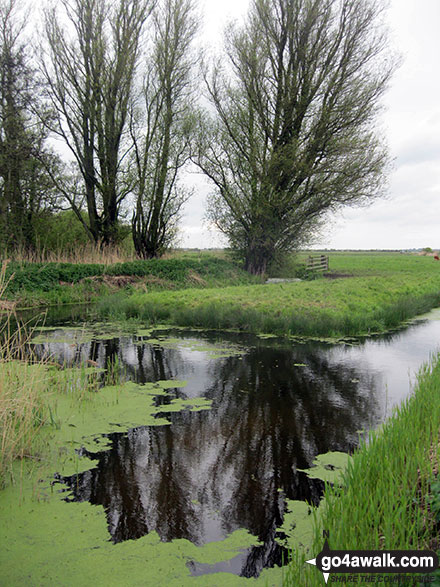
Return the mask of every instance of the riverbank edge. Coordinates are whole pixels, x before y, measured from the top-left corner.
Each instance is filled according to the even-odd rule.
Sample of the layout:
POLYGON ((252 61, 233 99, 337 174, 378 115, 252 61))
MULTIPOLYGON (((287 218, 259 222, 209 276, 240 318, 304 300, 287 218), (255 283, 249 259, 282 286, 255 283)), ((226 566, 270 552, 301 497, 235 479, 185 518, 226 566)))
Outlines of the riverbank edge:
POLYGON ((101 316, 112 318, 137 318, 148 324, 164 324, 220 330, 231 330, 296 338, 312 338, 333 341, 347 337, 364 337, 391 331, 440 304, 440 273, 424 258, 405 255, 360 255, 354 254, 332 255, 332 266, 337 275, 350 275, 350 278, 321 279, 292 283, 264 284, 227 261, 210 257, 125 263, 106 267, 90 265, 58 264, 24 265, 21 276, 15 276, 27 287, 2 300, 10 311, 12 302, 15 310, 65 305, 75 303, 97 303, 101 316), (87 277, 76 283, 64 283, 100 269, 105 275, 87 277), (33 288, 50 280, 52 284, 49 292, 33 288), (132 276, 115 275, 123 272, 132 276))
MULTIPOLYGON (((119 319, 137 318, 147 324, 166 324, 184 327, 194 327, 218 330, 235 330, 255 334, 268 334, 291 338, 300 337, 334 340, 346 337, 362 337, 386 333, 440 305, 440 289, 419 294, 411 292, 402 294, 389 291, 389 303, 363 295, 369 287, 369 278, 358 278, 359 292, 346 292, 342 297, 340 289, 333 297, 329 284, 321 280, 310 283, 279 284, 245 287, 241 286, 199 290, 186 289, 175 292, 118 294, 100 299, 97 306, 98 313, 104 318, 119 319), (322 287, 322 305, 318 302, 309 303, 301 297, 302 291, 312 291, 317 299, 322 287), (361 307, 356 311, 355 306, 361 302, 361 307), (265 290, 266 296, 262 299, 261 292, 265 290)), ((382 298, 387 296, 386 284, 383 284, 382 298)))
MULTIPOLYGON (((319 508, 312 508, 313 524, 313 543, 309 550, 297 550, 292 553, 292 560, 284 576, 283 587, 302 585, 321 587, 323 583, 322 575, 316 568, 306 564, 306 560, 315 558, 322 550, 324 542, 323 531, 329 532, 328 542, 331 550, 433 550, 439 552, 440 499, 440 485, 438 475, 440 453, 439 444, 440 414, 440 353, 419 369, 413 392, 392 414, 379 429, 370 432, 367 441, 362 441, 342 475, 340 487, 327 485, 323 499, 319 508)), ((436 579, 440 576, 437 570, 436 579)))

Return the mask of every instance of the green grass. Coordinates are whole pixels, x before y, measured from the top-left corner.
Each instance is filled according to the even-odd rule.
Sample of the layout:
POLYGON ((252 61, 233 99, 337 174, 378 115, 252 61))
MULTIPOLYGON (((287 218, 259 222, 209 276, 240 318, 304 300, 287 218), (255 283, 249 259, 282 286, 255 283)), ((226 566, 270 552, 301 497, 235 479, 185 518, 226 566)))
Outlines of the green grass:
POLYGON ((337 279, 318 279, 314 281, 204 289, 186 289, 174 292, 168 291, 145 293, 137 292, 127 298, 121 297, 101 302, 100 308, 103 315, 114 313, 116 307, 118 314, 127 317, 138 317, 149 322, 168 322, 183 326, 196 326, 220 329, 235 328, 251 332, 262 332, 293 336, 298 335, 325 337, 334 337, 369 334, 389 330, 410 318, 440 304, 440 264, 430 258, 396 254, 352 254, 330 255, 330 266, 333 272, 353 275, 353 277, 337 279))
POLYGON ((36 263, 18 262, 8 263, 6 277, 9 281, 4 297, 9 300, 15 300, 20 307, 26 307, 45 304, 68 303, 94 300, 108 292, 120 288, 132 288, 140 287, 149 291, 190 287, 198 288, 261 282, 258 278, 254 278, 229 261, 213 255, 194 256, 166 259, 157 259, 110 264, 36 263))
POLYGON ((438 539, 439 483, 437 479, 439 452, 440 406, 440 355, 420 370, 414 392, 393 414, 379 430, 371 432, 367 443, 363 443, 355 453, 342 477, 342 489, 327 485, 323 503, 317 511, 314 527, 313 545, 308 552, 295 551, 284 582, 285 586, 307 585, 311 587, 323 584, 321 573, 303 562, 318 555, 323 546, 322 529, 330 532, 329 544, 331 549, 359 549, 370 550, 377 549, 404 550, 439 549, 438 539))

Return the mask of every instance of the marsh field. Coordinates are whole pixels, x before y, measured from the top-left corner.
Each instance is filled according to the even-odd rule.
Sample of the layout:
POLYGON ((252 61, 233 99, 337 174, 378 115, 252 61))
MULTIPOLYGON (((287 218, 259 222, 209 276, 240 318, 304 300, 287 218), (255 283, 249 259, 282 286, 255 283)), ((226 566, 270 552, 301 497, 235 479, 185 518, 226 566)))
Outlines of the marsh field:
POLYGON ((440 264, 431 257, 396 253, 333 252, 327 276, 306 274, 303 253, 272 276, 302 280, 272 283, 248 275, 223 256, 202 253, 184 254, 160 261, 111 264, 11 263, 3 268, 0 289, 3 312, 0 370, 0 585, 323 585, 322 573, 304 563, 322 550, 322 530, 329 531, 331 549, 439 549, 440 482, 437 478, 440 417, 440 364, 438 360, 440 323, 440 264))

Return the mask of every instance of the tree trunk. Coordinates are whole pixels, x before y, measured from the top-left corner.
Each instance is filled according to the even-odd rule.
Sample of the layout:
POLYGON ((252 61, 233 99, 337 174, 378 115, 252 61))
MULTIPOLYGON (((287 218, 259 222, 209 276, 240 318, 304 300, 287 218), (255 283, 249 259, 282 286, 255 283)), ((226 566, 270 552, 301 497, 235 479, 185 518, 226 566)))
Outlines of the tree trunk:
POLYGON ((246 252, 245 263, 245 270, 253 275, 257 275, 261 276, 265 274, 271 257, 266 249, 257 245, 253 245, 255 246, 250 246, 246 252))

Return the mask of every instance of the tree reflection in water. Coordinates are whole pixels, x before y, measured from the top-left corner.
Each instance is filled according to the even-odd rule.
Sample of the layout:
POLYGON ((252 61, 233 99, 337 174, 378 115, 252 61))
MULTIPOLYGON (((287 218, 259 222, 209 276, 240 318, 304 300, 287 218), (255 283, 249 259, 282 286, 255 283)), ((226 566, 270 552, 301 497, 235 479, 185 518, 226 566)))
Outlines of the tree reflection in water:
POLYGON ((100 453, 86 453, 100 462, 94 469, 65 479, 70 491, 69 501, 87 501, 104 506, 112 539, 116 542, 141 537, 154 529, 164 541, 185 538, 198 545, 222 539, 238 528, 245 528, 260 539, 262 546, 253 547, 232 561, 211 567, 193 564, 193 575, 222 570, 226 564, 228 570, 247 577, 257 576, 264 567, 280 564, 286 553, 275 540, 276 528, 282 524, 286 498, 317 503, 322 495, 323 482, 309 478, 295 469, 309 467, 316 455, 335 450, 348 451, 356 445, 359 431, 378 418, 377 375, 369 375, 339 360, 327 346, 313 344, 280 347, 261 343, 251 347, 241 356, 211 359, 203 351, 192 351, 182 346, 167 348, 147 344, 139 345, 127 337, 118 341, 97 341, 82 345, 73 360, 80 361, 90 358, 101 364, 117 355, 128 379, 143 382, 177 378, 189 380, 187 387, 169 390, 169 396, 159 396, 158 401, 172 426, 140 427, 123 434, 111 434, 111 449, 100 453), (214 401, 211 411, 171 413, 166 415, 166 404, 174 397, 192 397, 202 395, 214 401))

